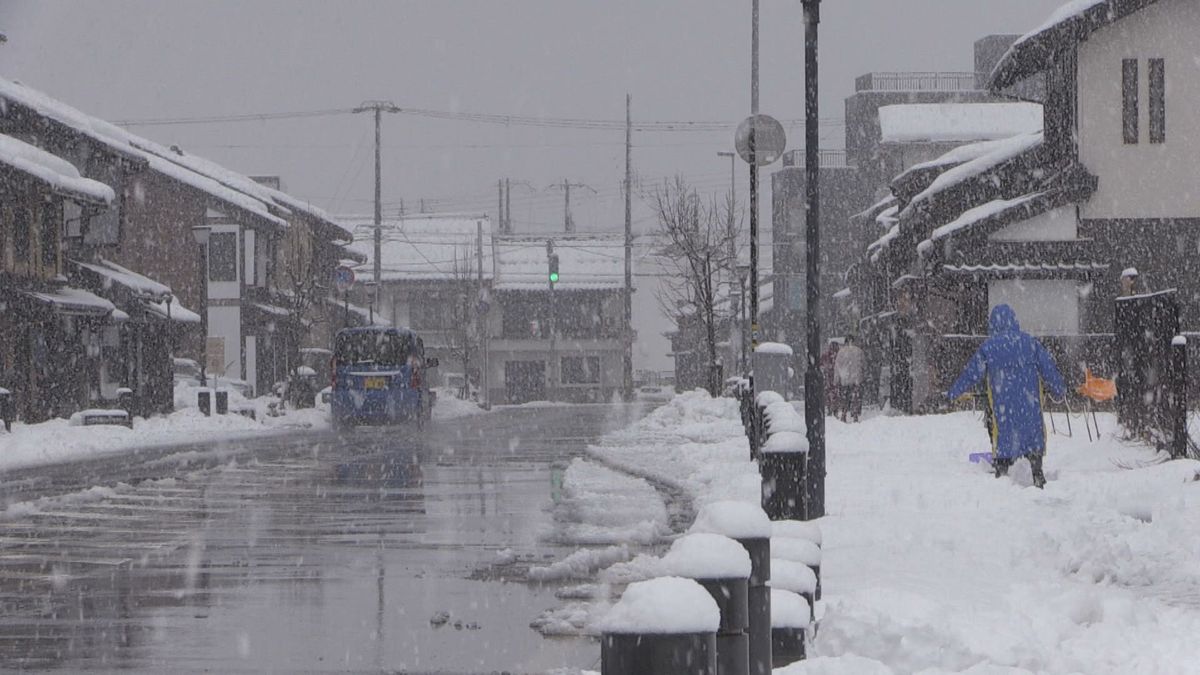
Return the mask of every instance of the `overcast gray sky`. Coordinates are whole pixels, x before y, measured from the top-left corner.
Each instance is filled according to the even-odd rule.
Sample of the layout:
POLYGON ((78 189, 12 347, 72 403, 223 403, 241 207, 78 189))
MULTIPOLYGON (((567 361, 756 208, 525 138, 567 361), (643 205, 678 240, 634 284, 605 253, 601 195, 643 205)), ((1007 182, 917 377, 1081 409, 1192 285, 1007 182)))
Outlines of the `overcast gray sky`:
MULTIPOLYGON (((110 1, 0 0, 0 28, 9 38, 0 49, 0 74, 27 83, 92 114, 114 120, 348 108, 366 99, 387 99, 403 107, 576 118, 623 119, 625 92, 633 94, 634 120, 737 121, 749 113, 750 0, 475 1, 114 0, 110 1)), ((495 213, 496 180, 504 175, 529 184, 513 188, 513 213, 518 229, 545 230, 562 226, 561 192, 545 189, 565 177, 593 188, 572 191, 573 216, 582 229, 616 231, 622 224, 623 131, 511 127, 393 115, 384 121, 384 208, 415 210, 423 197, 431 209, 495 213)), ((843 103, 859 73, 894 70, 972 70, 972 41, 988 33, 1022 33, 1038 24, 1062 0, 825 0, 822 7, 822 142, 841 148, 843 103)), ((280 174, 291 193, 336 212, 370 212, 373 193, 370 120, 361 114, 303 119, 181 126, 134 127, 130 130, 248 173, 280 174)), ((783 119, 803 118, 803 29, 799 0, 762 0, 761 111, 783 119)), ((731 146, 730 132, 636 133, 634 165, 643 182, 681 173, 704 191, 726 191, 730 166, 714 154, 731 146)), ((646 339, 666 329, 647 288, 638 297, 638 329, 646 339)), ((642 340, 638 366, 668 367, 662 339, 642 340)), ((634 205, 639 230, 654 226, 645 205, 634 205)), ((745 172, 739 166, 739 193, 746 195, 745 172)))

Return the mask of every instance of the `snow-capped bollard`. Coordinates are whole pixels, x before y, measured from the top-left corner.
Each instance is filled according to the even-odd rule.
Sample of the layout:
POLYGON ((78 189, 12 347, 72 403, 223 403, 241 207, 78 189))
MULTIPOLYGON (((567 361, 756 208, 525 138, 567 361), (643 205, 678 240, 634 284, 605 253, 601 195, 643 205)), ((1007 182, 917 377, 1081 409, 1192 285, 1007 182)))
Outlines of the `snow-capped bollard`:
POLYGON ((1183 459, 1187 457, 1188 443, 1187 420, 1187 338, 1181 334, 1172 339, 1170 368, 1171 380, 1170 384, 1172 432, 1171 453, 1172 459, 1183 459))
POLYGON ((753 399, 751 429, 750 437, 751 455, 752 460, 759 459, 762 447, 767 437, 766 422, 766 409, 774 403, 786 403, 782 395, 776 391, 767 390, 756 393, 753 399))
POLYGON ((747 675, 749 660, 749 616, 747 591, 751 568, 750 556, 742 546, 729 537, 710 533, 694 533, 678 538, 662 559, 663 568, 670 574, 694 579, 708 591, 719 608, 720 622, 716 637, 717 657, 717 672, 721 675, 747 675))
POLYGON ((798 432, 782 431, 770 436, 762 447, 759 465, 762 482, 762 506, 771 520, 803 519, 806 514, 804 496, 809 445, 805 436, 798 432))
POLYGON ((215 393, 215 403, 216 413, 219 415, 224 415, 228 414, 229 402, 229 392, 226 390, 217 390, 215 393))
POLYGON ((796 593, 779 589, 772 589, 771 595, 772 609, 771 619, 772 655, 772 667, 779 668, 806 659, 806 635, 812 612, 806 600, 796 593))
POLYGON ((772 555, 780 559, 801 563, 810 568, 816 577, 816 587, 814 593, 814 600, 821 600, 821 577, 820 573, 822 553, 821 548, 816 544, 806 539, 786 537, 775 537, 771 545, 772 555))
POLYGON ((720 623, 720 610, 711 595, 694 580, 677 577, 662 577, 629 585, 618 602, 596 625, 602 633, 601 675, 640 675, 644 673, 655 673, 661 675, 715 675, 717 671, 716 632, 720 623))
POLYGON ((823 535, 818 521, 810 520, 800 520, 782 519, 772 521, 772 537, 781 537, 803 539, 813 542, 819 547, 823 547, 823 535))
POLYGON ((774 558, 772 562, 772 574, 771 585, 772 589, 784 590, 801 595, 808 603, 810 610, 810 619, 815 618, 814 600, 816 585, 816 577, 812 570, 802 563, 774 558))
POLYGON ((732 538, 745 548, 750 557, 751 570, 747 588, 749 651, 749 671, 751 675, 770 675, 772 659, 771 652, 771 610, 769 589, 771 546, 771 523, 766 514, 758 505, 739 501, 717 501, 702 506, 689 532, 719 534, 732 538))

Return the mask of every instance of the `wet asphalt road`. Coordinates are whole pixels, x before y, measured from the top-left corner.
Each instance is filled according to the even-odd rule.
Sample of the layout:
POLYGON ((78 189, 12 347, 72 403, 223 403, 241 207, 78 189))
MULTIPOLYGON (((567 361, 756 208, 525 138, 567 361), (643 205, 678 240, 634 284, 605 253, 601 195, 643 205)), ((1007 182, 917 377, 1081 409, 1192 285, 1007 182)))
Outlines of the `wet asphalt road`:
POLYGON ((551 562, 575 549, 555 543, 551 515, 552 467, 581 454, 587 442, 648 412, 636 404, 507 409, 437 425, 418 436, 395 430, 359 430, 343 438, 327 432, 153 451, 71 467, 25 471, 0 477, 0 492, 10 507, 0 517, 0 669, 97 669, 247 671, 541 672, 565 666, 598 668, 599 646, 588 639, 545 639, 527 626, 542 610, 556 605, 553 588, 522 583, 520 566, 497 566, 501 551, 509 549, 528 564, 551 562))

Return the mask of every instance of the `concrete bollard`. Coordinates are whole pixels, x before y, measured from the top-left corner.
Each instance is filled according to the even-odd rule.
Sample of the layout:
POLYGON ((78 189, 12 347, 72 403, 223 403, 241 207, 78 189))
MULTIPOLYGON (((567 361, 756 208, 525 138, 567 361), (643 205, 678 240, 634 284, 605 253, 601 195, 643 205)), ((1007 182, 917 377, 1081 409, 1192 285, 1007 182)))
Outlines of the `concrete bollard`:
POLYGON ((1172 339, 1170 364, 1171 440, 1170 452, 1172 459, 1186 459, 1188 451, 1187 411, 1188 388, 1187 375, 1187 338, 1181 334, 1172 339))
POLYGON ((816 576, 807 566, 797 562, 776 558, 772 559, 772 575, 771 588, 793 592, 805 598, 810 609, 810 620, 815 617, 814 600, 816 585, 816 576))
POLYGON ((15 417, 15 403, 12 395, 10 391, 4 388, 0 388, 0 422, 2 422, 6 431, 11 432, 11 427, 15 417))
POLYGON ((224 415, 228 414, 228 408, 229 392, 226 390, 217 390, 215 393, 215 401, 216 413, 219 415, 224 415))
POLYGON ((749 675, 770 675, 772 659, 771 654, 770 591, 769 587, 771 547, 771 524, 766 514, 759 506, 749 502, 731 501, 718 501, 702 505, 689 532, 718 534, 734 539, 746 550, 750 557, 751 569, 747 587, 749 662, 749 675))
POLYGON ((601 633, 601 675, 640 675, 646 673, 665 675, 717 675, 717 653, 716 636, 720 621, 719 609, 709 592, 694 580, 677 577, 662 577, 628 585, 619 602, 596 624, 601 633))
POLYGON ((774 556, 783 560, 788 560, 803 564, 812 570, 816 578, 816 586, 814 594, 814 600, 821 600, 821 578, 820 573, 822 552, 820 547, 810 540, 786 537, 777 537, 773 539, 771 549, 774 556))
POLYGON ((807 628, 810 624, 811 608, 801 595, 779 589, 772 589, 772 643, 773 667, 778 668, 806 659, 807 628))
POLYGON ((796 432, 782 431, 770 435, 762 447, 759 464, 762 481, 762 506, 771 520, 801 519, 805 514, 805 489, 808 443, 804 435, 796 432))
POLYGON ((750 557, 744 548, 731 538, 716 534, 703 532, 685 535, 674 542, 661 561, 664 570, 670 574, 693 579, 708 591, 719 608, 720 620, 716 636, 718 675, 748 675, 749 643, 748 629, 749 617, 747 585, 751 570, 750 557))
POLYGON ((212 391, 208 389, 202 389, 197 392, 197 406, 199 411, 206 416, 211 416, 212 412, 212 391))

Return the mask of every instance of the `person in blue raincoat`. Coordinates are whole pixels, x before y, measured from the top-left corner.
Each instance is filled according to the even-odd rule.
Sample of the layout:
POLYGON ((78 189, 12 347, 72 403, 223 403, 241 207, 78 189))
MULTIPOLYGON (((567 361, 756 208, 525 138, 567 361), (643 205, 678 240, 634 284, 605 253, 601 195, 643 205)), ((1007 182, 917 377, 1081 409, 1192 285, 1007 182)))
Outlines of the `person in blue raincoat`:
POLYGON ((1061 398, 1065 393, 1065 384, 1049 353, 1039 341, 1020 329, 1015 313, 1007 304, 1000 304, 992 310, 989 321, 989 337, 974 355, 946 395, 952 401, 971 391, 983 381, 990 413, 995 476, 999 477, 1006 474, 1009 467, 1019 458, 1028 457, 1032 468, 1035 486, 1043 488, 1045 481, 1042 464, 1046 441, 1042 410, 1043 384, 1047 387, 1052 397, 1061 398))

